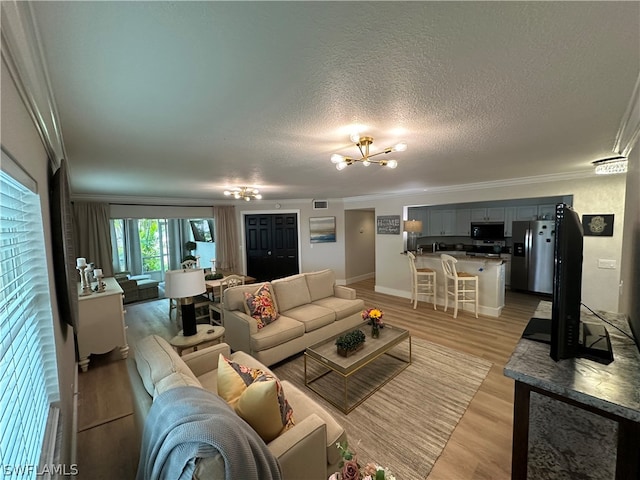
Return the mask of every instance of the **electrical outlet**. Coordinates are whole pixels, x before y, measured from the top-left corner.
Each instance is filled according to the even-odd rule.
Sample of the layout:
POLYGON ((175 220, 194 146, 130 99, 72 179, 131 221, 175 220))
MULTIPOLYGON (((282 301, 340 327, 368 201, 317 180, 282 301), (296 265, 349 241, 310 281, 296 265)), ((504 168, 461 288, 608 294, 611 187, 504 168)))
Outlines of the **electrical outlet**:
POLYGON ((598 268, 603 269, 616 269, 616 260, 606 259, 598 259, 598 268))

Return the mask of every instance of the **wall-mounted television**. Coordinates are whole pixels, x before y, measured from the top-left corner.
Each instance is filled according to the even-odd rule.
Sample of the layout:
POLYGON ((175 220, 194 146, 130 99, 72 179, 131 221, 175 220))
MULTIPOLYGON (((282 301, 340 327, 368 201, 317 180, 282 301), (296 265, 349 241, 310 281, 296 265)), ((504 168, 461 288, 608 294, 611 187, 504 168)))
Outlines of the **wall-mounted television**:
POLYGON ((194 238, 195 242, 214 242, 213 228, 213 224, 212 220, 206 219, 193 219, 189 221, 194 238))
POLYGON ((556 205, 555 220, 554 270, 550 346, 550 355, 555 361, 576 357, 582 357, 609 364, 613 359, 610 339, 607 330, 603 325, 580 321, 583 250, 583 230, 580 218, 576 211, 568 205, 561 203, 556 205))

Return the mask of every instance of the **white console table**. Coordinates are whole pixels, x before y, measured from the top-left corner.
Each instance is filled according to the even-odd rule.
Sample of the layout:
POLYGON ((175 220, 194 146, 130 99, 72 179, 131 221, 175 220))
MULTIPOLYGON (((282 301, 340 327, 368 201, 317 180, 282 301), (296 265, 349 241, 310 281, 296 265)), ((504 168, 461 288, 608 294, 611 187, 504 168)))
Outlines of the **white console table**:
POLYGON ((127 357, 129 348, 126 337, 126 328, 124 320, 123 297, 123 290, 114 278, 103 278, 103 282, 106 284, 105 291, 100 293, 96 292, 86 296, 80 296, 82 289, 80 282, 78 286, 78 310, 79 317, 76 335, 79 357, 79 364, 83 372, 88 371, 89 359, 90 354, 103 354, 118 348, 123 359, 127 357))

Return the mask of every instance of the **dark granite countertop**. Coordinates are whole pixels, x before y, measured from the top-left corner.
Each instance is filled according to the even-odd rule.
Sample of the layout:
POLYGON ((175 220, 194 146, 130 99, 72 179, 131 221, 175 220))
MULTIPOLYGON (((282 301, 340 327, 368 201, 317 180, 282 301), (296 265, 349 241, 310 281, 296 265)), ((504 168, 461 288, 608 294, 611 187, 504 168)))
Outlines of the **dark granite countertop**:
MULTIPOLYGON (((545 390, 636 422, 640 422, 640 353, 635 343, 612 326, 605 324, 592 313, 582 313, 582 320, 605 325, 609 333, 613 349, 614 361, 608 365, 581 358, 568 359, 555 362, 549 355, 549 345, 526 339, 520 340, 504 369, 505 375, 516 380, 545 390)), ((627 333, 631 334, 625 315, 598 311, 598 314, 627 333)), ((551 302, 541 301, 533 317, 551 318, 551 302)))

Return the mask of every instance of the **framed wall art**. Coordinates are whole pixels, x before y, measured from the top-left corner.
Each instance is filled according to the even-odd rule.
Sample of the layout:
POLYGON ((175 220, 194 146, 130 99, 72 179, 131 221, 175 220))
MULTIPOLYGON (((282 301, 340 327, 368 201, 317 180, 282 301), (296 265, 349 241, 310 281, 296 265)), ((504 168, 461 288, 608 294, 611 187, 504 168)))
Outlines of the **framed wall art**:
POLYGON ((336 242, 336 216, 329 216, 327 217, 310 217, 309 221, 310 223, 310 243, 325 243, 336 242))
POLYGON ((582 215, 582 220, 584 235, 587 236, 613 236, 614 214, 599 214, 597 215, 582 215))
POLYGON ((390 215, 386 216, 377 216, 377 234, 400 234, 400 225, 401 227, 400 215, 390 215))

